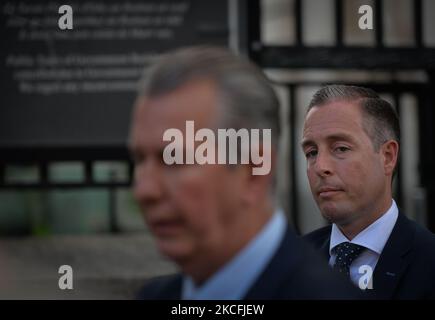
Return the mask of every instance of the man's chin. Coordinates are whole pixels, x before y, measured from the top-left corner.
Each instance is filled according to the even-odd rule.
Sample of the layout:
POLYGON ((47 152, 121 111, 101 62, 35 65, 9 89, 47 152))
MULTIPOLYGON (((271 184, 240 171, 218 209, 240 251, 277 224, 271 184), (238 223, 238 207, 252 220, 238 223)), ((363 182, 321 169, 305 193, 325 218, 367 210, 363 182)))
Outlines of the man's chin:
POLYGON ((328 205, 323 205, 320 207, 322 215, 329 223, 341 224, 342 223, 348 219, 348 214, 341 212, 334 204, 330 203, 326 204, 328 205))
POLYGON ((189 256, 189 255, 190 250, 188 250, 187 246, 174 239, 169 240, 167 239, 164 240, 160 239, 155 241, 157 241, 157 247, 160 253, 167 258, 171 260, 176 262, 178 264, 184 260, 189 256))
POLYGON ((323 216, 329 223, 333 223, 339 226, 345 226, 349 224, 352 220, 352 219, 349 214, 350 213, 345 213, 337 211, 322 211, 323 216))

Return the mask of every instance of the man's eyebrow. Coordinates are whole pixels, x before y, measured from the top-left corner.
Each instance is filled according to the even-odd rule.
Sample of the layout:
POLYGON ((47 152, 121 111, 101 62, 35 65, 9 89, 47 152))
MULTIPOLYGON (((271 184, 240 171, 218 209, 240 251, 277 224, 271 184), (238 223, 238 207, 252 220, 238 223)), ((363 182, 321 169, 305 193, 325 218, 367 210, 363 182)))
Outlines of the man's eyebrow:
POLYGON ((355 140, 353 136, 349 134, 345 133, 335 133, 337 134, 332 134, 326 137, 326 140, 332 141, 343 140, 351 142, 355 142, 355 140))
MULTIPOLYGON (((351 142, 355 142, 355 139, 350 135, 346 133, 333 133, 335 134, 328 135, 325 139, 328 141, 336 141, 343 140, 351 142)), ((303 139, 301 143, 301 147, 304 148, 308 147, 309 146, 314 146, 317 144, 311 139, 303 139)))
POLYGON ((317 144, 313 143, 315 142, 309 139, 303 139, 301 143, 302 144, 300 144, 303 149, 309 146, 313 146, 317 144))

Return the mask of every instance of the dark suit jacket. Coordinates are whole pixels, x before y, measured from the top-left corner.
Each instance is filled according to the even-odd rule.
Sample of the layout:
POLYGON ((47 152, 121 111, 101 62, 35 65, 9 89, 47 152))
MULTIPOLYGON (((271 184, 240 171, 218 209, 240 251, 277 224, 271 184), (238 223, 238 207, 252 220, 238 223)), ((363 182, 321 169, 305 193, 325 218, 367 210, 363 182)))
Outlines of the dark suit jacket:
MULTIPOLYGON (((399 212, 399 216, 390 236, 383 250, 373 273, 373 289, 370 290, 375 297, 381 299, 435 299, 435 235, 407 218, 406 216, 399 212)), ((329 253, 329 249, 331 230, 331 225, 311 232, 303 237, 313 244, 319 250, 326 261, 330 258, 329 253)))
MULTIPOLYGON (((294 234, 292 230, 288 227, 284 237, 277 251, 265 269, 249 290, 244 299, 356 299, 361 297, 360 291, 339 275, 332 272, 327 265, 310 246, 305 244, 302 240, 294 234)), ((182 277, 181 273, 169 276, 165 276, 154 279, 146 283, 136 298, 143 299, 180 299, 181 295, 182 277)), ((234 275, 234 281, 237 281, 237 275, 234 275)))

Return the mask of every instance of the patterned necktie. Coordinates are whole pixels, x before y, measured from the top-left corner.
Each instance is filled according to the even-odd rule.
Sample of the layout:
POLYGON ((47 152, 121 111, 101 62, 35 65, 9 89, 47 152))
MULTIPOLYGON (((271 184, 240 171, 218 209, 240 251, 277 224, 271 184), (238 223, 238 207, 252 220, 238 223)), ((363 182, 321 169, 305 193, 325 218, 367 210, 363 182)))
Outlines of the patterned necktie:
POLYGON ((346 274, 348 277, 350 272, 349 270, 350 266, 354 260, 358 257, 365 248, 365 247, 352 243, 348 242, 343 242, 335 247, 333 249, 337 255, 333 268, 339 272, 346 274))

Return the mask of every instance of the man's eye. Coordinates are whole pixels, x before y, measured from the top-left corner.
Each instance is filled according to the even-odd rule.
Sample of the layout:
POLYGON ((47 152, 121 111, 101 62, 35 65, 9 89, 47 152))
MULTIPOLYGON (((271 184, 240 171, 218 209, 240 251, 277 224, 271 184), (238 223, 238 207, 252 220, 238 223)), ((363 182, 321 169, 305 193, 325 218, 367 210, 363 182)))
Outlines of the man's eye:
POLYGON ((317 155, 317 150, 312 150, 307 152, 306 151, 305 155, 307 159, 309 159, 317 155))
POLYGON ((338 153, 344 153, 350 150, 349 148, 344 146, 340 146, 340 147, 335 148, 335 151, 338 153))

